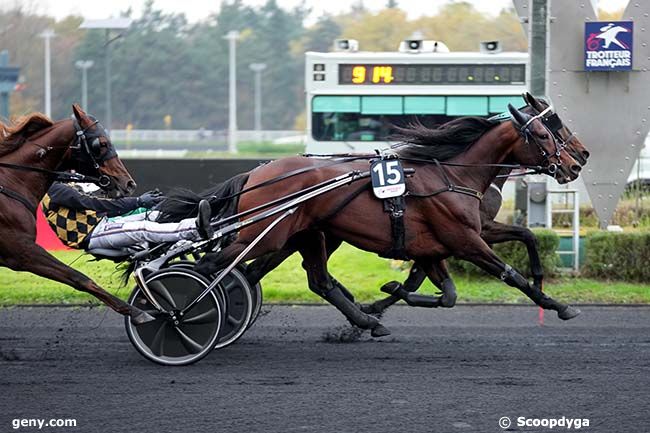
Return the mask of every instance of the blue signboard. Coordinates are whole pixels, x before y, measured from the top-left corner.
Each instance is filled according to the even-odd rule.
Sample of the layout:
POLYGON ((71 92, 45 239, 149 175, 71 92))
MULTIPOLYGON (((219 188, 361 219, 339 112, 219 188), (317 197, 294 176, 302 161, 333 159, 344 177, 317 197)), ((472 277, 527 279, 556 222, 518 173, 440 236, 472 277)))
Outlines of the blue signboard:
POLYGON ((628 71, 632 69, 633 35, 633 21, 614 21, 610 22, 585 22, 585 71, 628 71))

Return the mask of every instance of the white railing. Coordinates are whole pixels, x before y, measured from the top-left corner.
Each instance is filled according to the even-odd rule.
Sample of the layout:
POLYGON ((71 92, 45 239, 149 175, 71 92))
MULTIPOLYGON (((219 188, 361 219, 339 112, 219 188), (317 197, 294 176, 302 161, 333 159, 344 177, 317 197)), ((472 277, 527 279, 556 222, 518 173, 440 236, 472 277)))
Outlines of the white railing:
MULTIPOLYGON (((130 142, 134 144, 138 142, 182 142, 186 143, 193 142, 210 141, 227 142, 227 130, 207 130, 203 129, 193 130, 147 130, 135 129, 131 130, 115 129, 110 132, 112 140, 118 142, 130 142)), ((243 130, 237 131, 237 138, 239 142, 246 141, 264 141, 278 143, 304 143, 306 138, 303 131, 283 130, 263 130, 259 131, 243 130)))

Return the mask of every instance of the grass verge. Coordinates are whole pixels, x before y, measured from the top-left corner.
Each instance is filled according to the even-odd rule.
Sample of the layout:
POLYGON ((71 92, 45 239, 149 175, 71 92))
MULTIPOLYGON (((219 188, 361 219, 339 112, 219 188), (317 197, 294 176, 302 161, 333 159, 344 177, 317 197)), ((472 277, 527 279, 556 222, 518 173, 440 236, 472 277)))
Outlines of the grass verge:
MULTIPOLYGON (((404 281, 408 272, 391 266, 392 262, 358 250, 345 244, 333 256, 328 265, 333 275, 354 293, 358 300, 365 302, 384 296, 378 289, 381 285, 391 280, 404 281)), ((650 303, 650 285, 566 277, 545 282, 545 292, 564 302, 579 303, 650 303)), ((94 302, 94 298, 63 285, 26 273, 17 273, 0 267, 0 305, 64 303, 79 303, 94 302)), ((324 301, 308 290, 305 275, 300 265, 300 258, 295 254, 262 281, 265 303, 315 303, 324 301)), ((487 278, 471 278, 455 274, 454 279, 458 288, 459 302, 514 303, 529 303, 530 301, 517 290, 507 286, 498 280, 487 278)), ((76 251, 55 252, 59 259, 95 279, 101 286, 123 298, 127 298, 132 286, 132 282, 126 287, 121 287, 115 264, 105 261, 96 262, 76 251)), ((434 293, 434 287, 427 280, 421 293, 434 293)))

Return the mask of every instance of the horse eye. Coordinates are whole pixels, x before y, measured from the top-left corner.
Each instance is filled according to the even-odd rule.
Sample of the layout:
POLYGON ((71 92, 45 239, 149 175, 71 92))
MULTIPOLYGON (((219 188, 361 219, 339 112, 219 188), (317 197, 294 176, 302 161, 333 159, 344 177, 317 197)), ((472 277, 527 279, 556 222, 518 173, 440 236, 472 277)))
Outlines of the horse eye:
POLYGON ((545 140, 549 139, 549 135, 545 133, 540 136, 540 137, 545 140))

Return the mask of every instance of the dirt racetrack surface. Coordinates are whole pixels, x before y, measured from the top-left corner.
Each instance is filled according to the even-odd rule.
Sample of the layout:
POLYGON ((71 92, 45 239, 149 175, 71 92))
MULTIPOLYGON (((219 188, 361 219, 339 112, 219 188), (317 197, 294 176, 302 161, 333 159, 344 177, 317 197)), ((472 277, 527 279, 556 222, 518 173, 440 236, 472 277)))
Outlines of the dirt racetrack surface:
POLYGON ((517 426, 517 417, 590 419, 578 432, 650 432, 650 307, 584 307, 582 316, 565 323, 546 312, 545 326, 539 326, 537 308, 512 306, 459 306, 450 310, 427 310, 395 306, 381 321, 393 334, 375 341, 365 332, 359 339, 341 338, 348 335, 345 319, 332 307, 276 306, 263 308, 265 313, 239 342, 188 367, 162 367, 145 360, 129 345, 120 316, 104 309, 68 308, 0 308, 0 432, 39 430, 26 427, 14 431, 11 420, 26 418, 76 418, 77 428, 42 428, 49 432, 400 432, 500 432, 499 418, 510 417, 509 431, 573 431, 577 429, 517 426))

